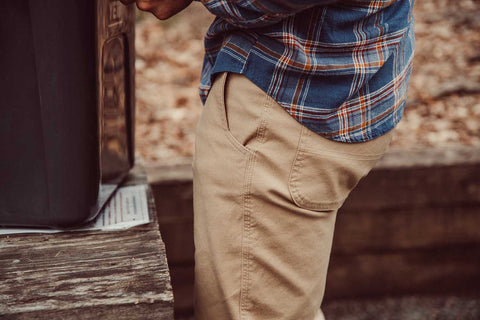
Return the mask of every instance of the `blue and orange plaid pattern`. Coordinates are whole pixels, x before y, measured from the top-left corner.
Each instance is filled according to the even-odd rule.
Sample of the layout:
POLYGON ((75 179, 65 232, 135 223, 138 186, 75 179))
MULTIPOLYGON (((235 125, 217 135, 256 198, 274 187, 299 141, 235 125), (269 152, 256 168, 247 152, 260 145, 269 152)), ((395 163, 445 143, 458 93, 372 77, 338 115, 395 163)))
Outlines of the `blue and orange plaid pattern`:
POLYGON ((412 11, 414 0, 204 0, 200 0, 216 17, 205 37, 205 57, 200 88, 201 98, 205 101, 216 73, 228 71, 243 74, 266 92, 297 120, 312 130, 330 139, 345 142, 361 142, 371 140, 393 129, 402 116, 407 94, 407 84, 411 71, 414 46, 413 22, 412 11))

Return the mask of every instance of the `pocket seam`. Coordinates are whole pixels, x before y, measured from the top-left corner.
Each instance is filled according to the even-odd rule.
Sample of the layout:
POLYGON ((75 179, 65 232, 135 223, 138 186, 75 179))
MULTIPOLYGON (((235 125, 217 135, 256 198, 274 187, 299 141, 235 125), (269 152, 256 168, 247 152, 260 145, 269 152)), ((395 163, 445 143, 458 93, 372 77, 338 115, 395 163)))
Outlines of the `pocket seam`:
POLYGON ((359 161, 366 160, 364 161, 372 160, 376 160, 380 158, 384 153, 374 154, 369 155, 365 154, 358 154, 358 155, 347 153, 340 152, 336 153, 330 151, 324 150, 322 150, 322 153, 315 152, 305 149, 301 148, 301 152, 318 156, 320 158, 328 158, 323 155, 327 155, 332 157, 330 158, 343 159, 348 159, 361 160, 359 161))
MULTIPOLYGON (((299 207, 304 209, 316 211, 327 210, 334 210, 339 209, 348 197, 349 194, 342 198, 331 200, 317 201, 312 200, 301 191, 301 174, 305 167, 305 162, 308 156, 312 155, 320 159, 332 160, 333 159, 343 159, 357 161, 361 162, 366 161, 376 161, 385 153, 365 154, 351 154, 343 152, 335 153, 329 150, 322 150, 323 154, 322 154, 305 149, 305 135, 309 135, 309 128, 303 127, 301 131, 295 156, 291 166, 288 182, 288 188, 293 202, 299 207)), ((362 176, 357 182, 361 180, 365 176, 362 176)))
POLYGON ((257 129, 257 133, 256 140, 260 143, 264 143, 267 139, 268 118, 267 118, 270 112, 271 108, 271 102, 272 98, 266 93, 264 93, 265 95, 265 99, 262 105, 262 111, 259 125, 257 129))
POLYGON ((227 138, 234 148, 241 152, 242 154, 249 155, 255 155, 255 152, 242 144, 235 138, 229 129, 227 116, 226 111, 226 104, 225 89, 227 82, 228 76, 228 72, 221 75, 220 100, 219 106, 222 122, 223 129, 227 138))
POLYGON ((300 162, 304 160, 299 158, 305 155, 305 151, 302 147, 303 138, 306 133, 307 128, 304 126, 302 126, 298 140, 296 153, 290 169, 290 172, 288 180, 288 188, 293 201, 299 207, 304 209, 317 211, 322 210, 334 210, 339 208, 345 199, 337 200, 330 202, 320 203, 316 203, 308 199, 299 192, 298 187, 298 175, 299 167, 301 167, 300 162))
POLYGON ((312 210, 334 210, 339 208, 346 198, 332 201, 327 201, 315 202, 310 200, 306 197, 299 191, 298 184, 298 171, 302 168, 302 164, 305 159, 301 157, 305 155, 304 151, 299 149, 297 153, 293 162, 289 179, 289 190, 293 200, 295 204, 301 208, 312 210))

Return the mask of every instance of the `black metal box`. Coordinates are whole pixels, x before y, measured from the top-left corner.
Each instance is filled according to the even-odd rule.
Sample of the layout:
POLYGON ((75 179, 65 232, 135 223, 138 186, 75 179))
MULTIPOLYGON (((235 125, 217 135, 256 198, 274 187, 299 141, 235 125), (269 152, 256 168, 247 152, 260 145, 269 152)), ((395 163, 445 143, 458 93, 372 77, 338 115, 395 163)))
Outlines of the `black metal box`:
POLYGON ((134 164, 134 22, 135 16, 133 6, 126 7, 116 0, 16 0, 0 2, 0 226, 55 226, 70 227, 93 219, 134 164))

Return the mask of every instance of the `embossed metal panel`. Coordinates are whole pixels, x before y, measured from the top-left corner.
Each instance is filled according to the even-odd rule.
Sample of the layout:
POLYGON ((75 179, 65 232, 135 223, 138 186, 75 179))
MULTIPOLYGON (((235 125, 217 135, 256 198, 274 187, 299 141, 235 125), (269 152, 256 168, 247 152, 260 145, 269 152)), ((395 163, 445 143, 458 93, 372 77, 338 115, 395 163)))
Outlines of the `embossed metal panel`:
POLYGON ((99 198, 99 207, 110 196, 133 163, 134 159, 133 147, 134 143, 134 37, 134 9, 132 5, 126 7, 116 0, 97 0, 97 60, 98 76, 97 80, 98 92, 98 104, 99 120, 101 184, 99 198))

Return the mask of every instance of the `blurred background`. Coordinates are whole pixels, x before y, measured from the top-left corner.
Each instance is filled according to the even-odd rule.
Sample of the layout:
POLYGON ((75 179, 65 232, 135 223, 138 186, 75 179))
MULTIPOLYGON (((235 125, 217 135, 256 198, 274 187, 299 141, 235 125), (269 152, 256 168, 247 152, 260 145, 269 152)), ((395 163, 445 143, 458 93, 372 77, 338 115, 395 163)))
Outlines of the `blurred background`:
MULTIPOLYGON (((339 212, 323 308, 328 319, 343 320, 480 319, 480 30, 480 3, 476 0, 417 0, 415 6, 416 52, 405 115, 395 131, 390 151, 366 179, 362 181, 339 212)), ((194 148, 194 130, 202 108, 197 89, 203 60, 203 37, 213 18, 199 3, 194 2, 186 11, 166 21, 159 21, 149 14, 137 12, 136 43, 136 84, 137 106, 136 131, 136 153, 145 160, 149 179, 154 192, 162 236, 166 245, 175 298, 176 319, 193 319, 193 221, 191 159, 194 148)))
MULTIPOLYGON (((407 105, 404 117, 396 131, 391 148, 400 149, 415 149, 427 147, 443 148, 460 145, 471 146, 480 146, 480 16, 478 0, 418 0, 415 5, 416 31, 416 52, 407 105)), ((203 58, 203 37, 213 17, 201 4, 194 2, 188 9, 166 21, 159 21, 149 14, 138 11, 136 33, 137 132, 137 154, 143 157, 147 162, 166 163, 180 162, 192 156, 194 139, 194 129, 202 108, 197 90, 203 58)))

